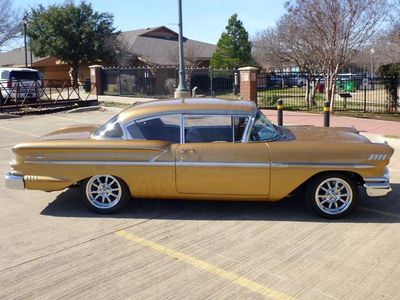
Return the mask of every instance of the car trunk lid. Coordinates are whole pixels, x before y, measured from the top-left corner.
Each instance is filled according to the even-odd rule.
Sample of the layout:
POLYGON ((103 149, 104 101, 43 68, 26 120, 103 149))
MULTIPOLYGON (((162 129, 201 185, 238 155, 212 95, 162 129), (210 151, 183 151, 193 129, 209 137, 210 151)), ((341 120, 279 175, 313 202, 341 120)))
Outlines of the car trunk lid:
POLYGON ((49 133, 41 137, 42 140, 63 140, 84 139, 89 139, 91 133, 99 126, 93 125, 88 125, 84 126, 76 126, 63 128, 49 133))

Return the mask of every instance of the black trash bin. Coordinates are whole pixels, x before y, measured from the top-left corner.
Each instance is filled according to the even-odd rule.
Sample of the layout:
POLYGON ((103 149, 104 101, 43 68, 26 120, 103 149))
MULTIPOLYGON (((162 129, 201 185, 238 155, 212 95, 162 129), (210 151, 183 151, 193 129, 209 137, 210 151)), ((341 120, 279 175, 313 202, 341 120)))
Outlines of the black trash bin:
POLYGON ((91 88, 91 84, 90 79, 84 79, 83 84, 83 88, 85 92, 90 92, 91 88))

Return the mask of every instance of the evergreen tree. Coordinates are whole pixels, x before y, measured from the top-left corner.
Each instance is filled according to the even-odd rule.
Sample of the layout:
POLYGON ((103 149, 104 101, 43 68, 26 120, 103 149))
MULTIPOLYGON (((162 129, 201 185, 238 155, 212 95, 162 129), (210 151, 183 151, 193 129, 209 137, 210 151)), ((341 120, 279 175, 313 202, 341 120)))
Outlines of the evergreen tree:
POLYGON ((217 45, 216 50, 210 60, 210 66, 213 68, 235 68, 242 67, 254 64, 251 54, 251 43, 249 40, 248 34, 241 21, 237 19, 237 14, 233 14, 228 21, 225 32, 222 33, 217 45))
POLYGON ((47 9, 41 5, 32 9, 28 16, 29 20, 27 33, 31 40, 30 46, 32 51, 35 55, 40 57, 51 56, 55 57, 66 63, 70 66, 70 73, 73 85, 77 87, 78 79, 78 69, 80 64, 85 64, 94 63, 100 60, 106 61, 111 59, 115 53, 114 49, 109 45, 116 45, 111 41, 116 40, 116 34, 113 24, 113 16, 109 13, 99 13, 94 11, 90 3, 80 2, 77 6, 71 1, 64 2, 66 3, 50 5, 47 9))

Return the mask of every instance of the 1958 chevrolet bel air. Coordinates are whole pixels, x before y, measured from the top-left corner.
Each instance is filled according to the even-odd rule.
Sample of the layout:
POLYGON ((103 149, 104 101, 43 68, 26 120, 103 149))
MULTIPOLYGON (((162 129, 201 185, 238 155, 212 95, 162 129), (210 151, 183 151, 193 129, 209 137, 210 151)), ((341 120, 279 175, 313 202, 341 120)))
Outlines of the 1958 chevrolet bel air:
POLYGON ((387 166, 394 150, 388 145, 370 142, 353 128, 323 128, 308 126, 277 126, 270 123, 251 101, 232 101, 212 99, 185 99, 181 100, 162 100, 136 105, 123 111, 102 126, 87 126, 64 128, 46 135, 38 141, 16 145, 13 149, 15 160, 11 162, 11 170, 5 177, 7 188, 55 191, 78 185, 82 190, 84 203, 91 209, 99 213, 112 213, 123 207, 131 197, 189 199, 278 201, 304 185, 305 196, 310 206, 321 216, 329 218, 338 218, 348 214, 356 204, 358 196, 358 186, 363 186, 370 197, 384 196, 391 191, 387 166))

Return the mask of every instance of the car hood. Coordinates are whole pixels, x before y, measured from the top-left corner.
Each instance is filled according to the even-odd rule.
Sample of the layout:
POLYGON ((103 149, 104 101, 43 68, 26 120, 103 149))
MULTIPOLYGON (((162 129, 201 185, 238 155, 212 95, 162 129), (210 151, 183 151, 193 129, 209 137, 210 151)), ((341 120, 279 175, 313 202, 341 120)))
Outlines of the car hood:
POLYGON ((62 128, 58 130, 49 133, 41 137, 42 140, 67 140, 84 139, 88 139, 93 131, 98 128, 98 125, 87 125, 85 126, 77 126, 62 128))
POLYGON ((369 139, 359 134, 359 133, 355 128, 351 127, 333 127, 325 128, 327 127, 305 126, 285 126, 284 129, 285 133, 288 138, 293 138, 297 140, 307 140, 337 142, 362 143, 370 143, 369 139))

